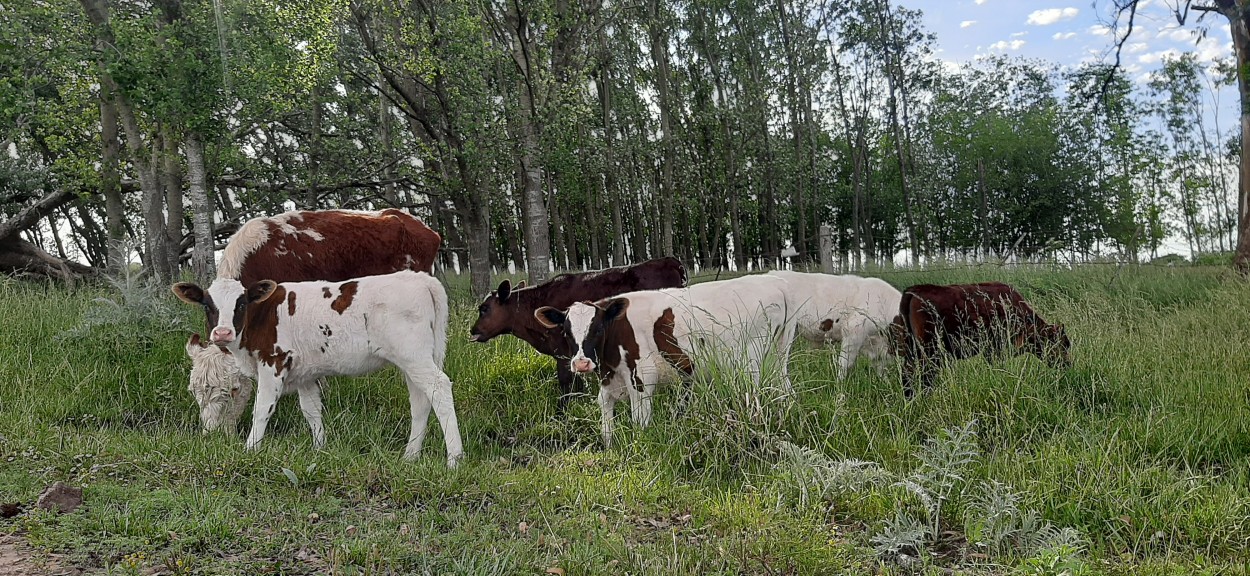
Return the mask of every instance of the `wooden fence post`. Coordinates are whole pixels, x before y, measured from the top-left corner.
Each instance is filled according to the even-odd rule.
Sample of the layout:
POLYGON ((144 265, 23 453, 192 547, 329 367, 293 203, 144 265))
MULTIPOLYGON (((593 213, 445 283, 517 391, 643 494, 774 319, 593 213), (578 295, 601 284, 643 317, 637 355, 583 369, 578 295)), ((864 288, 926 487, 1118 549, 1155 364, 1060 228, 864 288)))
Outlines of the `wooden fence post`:
POLYGON ((832 227, 826 224, 819 227, 819 247, 822 272, 828 274, 834 274, 833 235, 832 227))

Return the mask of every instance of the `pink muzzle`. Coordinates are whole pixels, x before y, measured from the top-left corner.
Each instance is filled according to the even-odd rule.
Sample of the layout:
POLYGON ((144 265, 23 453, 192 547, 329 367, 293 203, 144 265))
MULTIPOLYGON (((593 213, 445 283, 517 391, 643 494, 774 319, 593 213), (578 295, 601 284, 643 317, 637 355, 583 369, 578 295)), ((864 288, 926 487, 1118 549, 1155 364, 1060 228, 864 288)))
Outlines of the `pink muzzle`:
POLYGON ((587 373, 593 371, 595 368, 595 363, 588 359, 589 358, 576 358, 572 360, 571 365, 574 372, 581 373, 587 373))
POLYGON ((228 328, 218 327, 212 331, 210 337, 213 343, 217 345, 226 345, 230 343, 234 340, 234 331, 228 328))

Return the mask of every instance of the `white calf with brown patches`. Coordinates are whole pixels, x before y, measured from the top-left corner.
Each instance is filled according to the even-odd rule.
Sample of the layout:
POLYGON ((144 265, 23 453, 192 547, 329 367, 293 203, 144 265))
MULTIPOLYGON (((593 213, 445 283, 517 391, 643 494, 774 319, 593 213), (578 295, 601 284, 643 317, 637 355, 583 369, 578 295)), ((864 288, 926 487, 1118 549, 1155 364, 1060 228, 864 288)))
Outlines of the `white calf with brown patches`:
POLYGON ((693 373, 698 367, 695 359, 707 358, 717 349, 716 358, 739 358, 758 386, 763 360, 768 353, 776 351, 782 376, 782 387, 791 390, 785 365, 794 332, 783 279, 761 275, 699 284, 690 287, 628 293, 596 303, 574 303, 566 312, 547 307, 536 310, 535 317, 549 327, 560 326, 575 352, 569 360, 572 371, 583 374, 595 371, 602 377, 599 395, 604 443, 611 445, 615 402, 629 398, 633 422, 641 426, 649 425, 651 417, 651 398, 659 381, 676 375, 693 373))
POLYGON ((812 343, 825 346, 840 343, 837 377, 844 380, 862 351, 875 362, 879 373, 890 359, 887 330, 893 317, 898 313, 901 293, 883 280, 849 275, 834 275, 785 271, 772 271, 767 274, 786 280, 787 296, 795 316, 797 334, 812 343))
MULTIPOLYGON (((434 411, 444 432, 448 464, 453 467, 463 452, 449 377, 442 370, 446 349, 448 313, 446 293, 439 282, 425 273, 405 271, 341 282, 307 282, 275 283, 264 279, 245 288, 236 280, 217 278, 206 293, 195 284, 177 284, 173 290, 185 301, 199 303, 207 297, 234 310, 232 325, 214 327, 213 342, 231 351, 241 372, 257 379, 253 424, 245 446, 253 450, 261 440, 278 399, 284 391, 296 391, 318 448, 324 444, 318 379, 328 376, 365 374, 393 364, 403 373, 409 390, 412 426, 404 458, 413 458, 420 452, 430 411, 434 411)), ((232 377, 225 369, 216 377, 223 381, 232 377)))

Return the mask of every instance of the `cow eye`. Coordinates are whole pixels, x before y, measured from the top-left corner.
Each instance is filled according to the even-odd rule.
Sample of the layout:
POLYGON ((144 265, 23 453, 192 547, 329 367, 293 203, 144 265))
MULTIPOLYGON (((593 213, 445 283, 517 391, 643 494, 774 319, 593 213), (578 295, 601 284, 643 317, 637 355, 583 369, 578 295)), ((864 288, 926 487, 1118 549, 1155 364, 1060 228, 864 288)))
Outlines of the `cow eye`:
POLYGON ((483 304, 479 306, 478 310, 479 314, 485 314, 487 313, 489 309, 488 305, 484 304, 483 304))

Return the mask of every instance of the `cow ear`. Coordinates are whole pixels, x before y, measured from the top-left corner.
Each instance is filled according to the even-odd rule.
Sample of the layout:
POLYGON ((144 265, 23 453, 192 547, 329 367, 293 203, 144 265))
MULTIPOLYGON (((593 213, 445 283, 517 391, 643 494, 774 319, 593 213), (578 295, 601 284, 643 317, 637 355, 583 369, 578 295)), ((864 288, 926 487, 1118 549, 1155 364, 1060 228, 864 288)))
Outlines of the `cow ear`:
POLYGON ((616 298, 609 301, 603 309, 603 321, 606 323, 613 321, 627 310, 629 305, 629 300, 625 298, 616 298))
POLYGON ((181 300, 188 303, 200 305, 204 304, 204 300, 205 294, 202 288, 193 283, 185 282, 175 283, 171 288, 172 292, 181 300))
POLYGON ((525 280, 521 280, 521 282, 520 280, 514 289, 518 289, 525 288, 527 284, 525 280))
POLYGON ((271 280, 261 280, 248 287, 246 294, 247 303, 261 302, 267 299, 276 290, 277 284, 271 280))
POLYGON ((202 344, 200 336, 198 333, 192 333, 189 338, 185 346, 186 353, 190 357, 194 357, 194 353, 199 350, 206 348, 206 345, 202 344))
POLYGON ((505 279, 500 284, 497 289, 496 294, 497 297, 501 302, 507 299, 511 292, 511 284, 509 280, 505 279))
POLYGON ((535 310, 534 316, 538 322, 547 328, 557 328, 563 324, 566 316, 564 312, 549 306, 544 306, 535 310))

